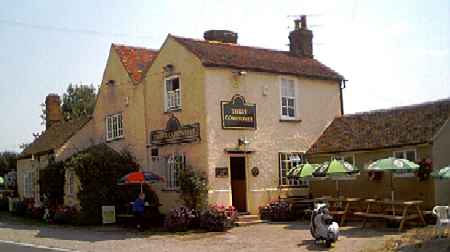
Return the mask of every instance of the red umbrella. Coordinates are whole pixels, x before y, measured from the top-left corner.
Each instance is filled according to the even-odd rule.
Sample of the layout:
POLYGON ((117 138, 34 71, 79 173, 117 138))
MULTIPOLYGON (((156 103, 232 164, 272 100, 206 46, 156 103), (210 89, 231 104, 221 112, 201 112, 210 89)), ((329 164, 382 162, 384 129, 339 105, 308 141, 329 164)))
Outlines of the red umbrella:
POLYGON ((142 191, 142 184, 145 183, 152 183, 162 181, 164 181, 164 178, 152 172, 147 172, 140 171, 136 172, 132 172, 126 175, 120 179, 118 184, 120 185, 131 184, 141 184, 141 193, 142 191))

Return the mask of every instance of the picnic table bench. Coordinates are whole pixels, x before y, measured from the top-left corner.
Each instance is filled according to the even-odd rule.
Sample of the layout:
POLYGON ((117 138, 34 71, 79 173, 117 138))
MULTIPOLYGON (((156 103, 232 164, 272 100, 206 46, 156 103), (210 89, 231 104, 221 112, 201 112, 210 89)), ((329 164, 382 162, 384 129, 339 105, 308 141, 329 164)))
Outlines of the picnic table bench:
POLYGON ((352 214, 352 206, 357 203, 359 203, 361 199, 359 198, 336 198, 326 197, 322 197, 320 198, 316 198, 315 201, 317 202, 321 201, 323 202, 327 202, 331 210, 330 209, 330 214, 334 216, 340 216, 340 226, 344 226, 346 220, 348 216, 352 214))
POLYGON ((398 201, 386 200, 366 199, 367 207, 365 212, 355 212, 354 215, 358 216, 363 217, 363 221, 362 228, 364 228, 369 218, 370 219, 383 219, 387 220, 400 221, 399 230, 400 231, 402 230, 406 221, 419 218, 423 225, 426 225, 420 206, 424 202, 419 200, 411 201, 398 201), (382 207, 381 211, 374 211, 375 204, 382 207), (400 207, 402 209, 397 212, 401 212, 401 215, 397 215, 396 212, 396 207, 400 207), (412 207, 417 213, 411 213, 412 207))

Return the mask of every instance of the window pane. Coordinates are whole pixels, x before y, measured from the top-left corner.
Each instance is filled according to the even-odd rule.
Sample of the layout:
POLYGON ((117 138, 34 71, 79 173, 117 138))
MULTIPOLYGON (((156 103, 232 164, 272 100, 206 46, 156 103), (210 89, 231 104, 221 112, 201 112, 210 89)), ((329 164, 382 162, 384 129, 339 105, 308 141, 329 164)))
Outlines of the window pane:
POLYGON ((404 152, 394 152, 394 157, 396 158, 400 158, 400 159, 404 158, 403 153, 404 152))
POLYGON ((294 117, 295 116, 295 112, 293 108, 288 108, 288 116, 290 117, 294 117))
POLYGON ((166 90, 168 91, 172 91, 173 90, 172 81, 170 80, 166 80, 166 90))
POLYGON ((407 151, 406 154, 406 158, 410 161, 415 162, 416 160, 415 151, 407 151))
POLYGON ((286 97, 282 97, 282 106, 287 106, 287 98, 286 97))
POLYGON ((179 83, 179 78, 175 78, 171 80, 172 84, 172 90, 178 90, 180 88, 179 83))
POLYGON ((287 116, 288 115, 287 108, 288 107, 283 107, 282 110, 282 114, 283 116, 287 116))
POLYGON ((112 131, 112 136, 113 138, 117 137, 117 117, 115 116, 113 116, 112 119, 113 130, 112 131))
POLYGON ((291 97, 295 97, 295 89, 294 84, 292 80, 289 80, 288 91, 288 95, 291 97))
POLYGON ((294 107, 294 101, 296 100, 292 99, 288 99, 288 106, 290 107, 294 107))

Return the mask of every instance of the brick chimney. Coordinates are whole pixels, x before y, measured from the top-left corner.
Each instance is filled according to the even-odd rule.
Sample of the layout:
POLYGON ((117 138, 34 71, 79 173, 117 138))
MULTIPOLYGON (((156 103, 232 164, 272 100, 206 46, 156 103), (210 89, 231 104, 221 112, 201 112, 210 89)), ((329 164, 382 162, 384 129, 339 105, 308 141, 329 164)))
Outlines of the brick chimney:
POLYGON ((47 129, 52 125, 63 120, 63 115, 61 109, 61 102, 60 97, 56 94, 48 94, 45 101, 46 111, 46 127, 47 129))
POLYGON ((289 33, 290 47, 290 52, 295 55, 299 57, 313 58, 313 45, 312 43, 313 35, 312 31, 307 29, 307 24, 306 15, 302 15, 299 19, 294 20, 295 24, 295 29, 289 33))

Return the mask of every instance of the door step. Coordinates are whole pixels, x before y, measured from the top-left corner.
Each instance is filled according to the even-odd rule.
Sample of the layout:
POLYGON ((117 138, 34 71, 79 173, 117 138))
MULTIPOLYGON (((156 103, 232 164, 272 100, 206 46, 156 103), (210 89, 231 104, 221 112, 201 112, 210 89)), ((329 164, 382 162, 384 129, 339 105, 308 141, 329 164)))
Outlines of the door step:
POLYGON ((262 220, 261 220, 259 216, 258 215, 242 214, 238 214, 238 216, 236 222, 235 222, 237 226, 245 226, 257 224, 267 222, 262 220))

